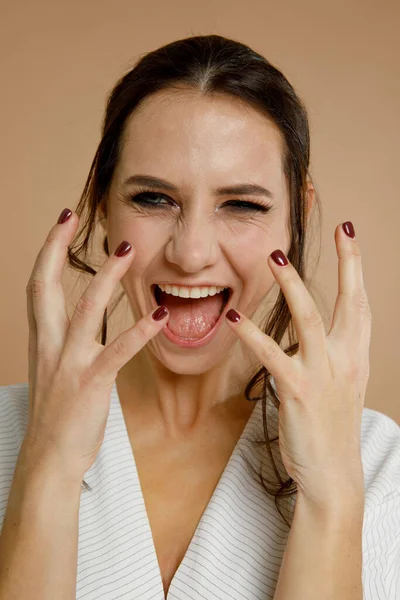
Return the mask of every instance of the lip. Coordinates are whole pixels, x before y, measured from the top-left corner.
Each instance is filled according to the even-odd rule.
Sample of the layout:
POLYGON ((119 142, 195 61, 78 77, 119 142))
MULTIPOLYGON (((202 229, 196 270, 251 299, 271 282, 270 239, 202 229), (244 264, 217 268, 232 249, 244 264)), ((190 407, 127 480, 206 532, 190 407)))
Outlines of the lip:
POLYGON ((179 283, 161 282, 163 281, 155 283, 151 286, 152 290, 156 285, 169 285, 179 287, 222 287, 232 289, 230 286, 226 285, 222 286, 218 283, 190 283, 192 284, 186 283, 179 283))
MULTIPOLYGON (((197 348, 205 345, 211 341, 214 338, 221 327, 224 320, 226 312, 230 309, 233 295, 233 291, 230 287, 228 300, 218 319, 212 329, 203 338, 196 340, 186 340, 177 336, 169 329, 168 324, 161 330, 160 334, 176 345, 183 348, 197 348)), ((151 286, 152 297, 154 303, 157 307, 158 305, 155 298, 155 288, 157 284, 151 286)))

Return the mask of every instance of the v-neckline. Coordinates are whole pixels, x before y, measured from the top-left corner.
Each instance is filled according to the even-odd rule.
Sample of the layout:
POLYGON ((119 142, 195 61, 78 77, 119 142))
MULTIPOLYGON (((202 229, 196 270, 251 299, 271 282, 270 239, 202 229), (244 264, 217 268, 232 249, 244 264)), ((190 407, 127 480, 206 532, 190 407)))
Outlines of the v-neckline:
POLYGON ((113 388, 114 397, 116 401, 116 410, 122 426, 122 439, 120 439, 124 446, 124 450, 130 455, 132 472, 127 475, 133 475, 134 481, 138 483, 138 490, 140 490, 140 497, 135 500, 142 514, 145 521, 145 527, 149 534, 148 540, 149 548, 151 555, 151 564, 154 577, 158 577, 157 591, 159 587, 160 600, 173 600, 179 597, 179 582, 182 571, 188 568, 188 564, 196 561, 196 553, 194 549, 196 541, 213 504, 224 481, 232 467, 233 461, 239 451, 248 431, 252 426, 259 414, 259 409, 261 405, 259 401, 254 401, 255 405, 233 449, 209 500, 199 520, 194 533, 190 541, 186 551, 171 581, 166 595, 165 596, 161 572, 158 560, 152 531, 149 518, 146 507, 135 458, 124 417, 116 384, 115 382, 113 388))

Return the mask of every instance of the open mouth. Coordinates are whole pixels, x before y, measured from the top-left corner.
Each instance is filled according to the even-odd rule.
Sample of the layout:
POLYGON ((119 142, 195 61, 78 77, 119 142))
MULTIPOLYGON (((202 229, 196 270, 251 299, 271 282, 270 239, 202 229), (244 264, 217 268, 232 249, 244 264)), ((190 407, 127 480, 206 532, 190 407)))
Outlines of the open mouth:
POLYGON ((164 332, 167 337, 175 343, 186 346, 198 346, 208 342, 218 330, 221 324, 222 315, 230 301, 234 291, 228 287, 213 295, 197 298, 183 298, 165 292, 156 284, 152 284, 151 289, 157 305, 162 305, 166 306, 169 312, 169 317, 164 332))
MULTIPOLYGON (((221 315, 229 301, 234 291, 230 288, 226 288, 214 296, 222 295, 223 300, 219 314, 221 315)), ((161 291, 160 287, 156 284, 151 285, 151 290, 158 306, 162 304, 161 296, 166 293, 161 291)), ((190 301, 195 302, 198 300, 202 300, 204 298, 179 298, 181 301, 185 302, 185 301, 189 303, 190 301)), ((168 294, 173 298, 177 298, 178 297, 168 294)))

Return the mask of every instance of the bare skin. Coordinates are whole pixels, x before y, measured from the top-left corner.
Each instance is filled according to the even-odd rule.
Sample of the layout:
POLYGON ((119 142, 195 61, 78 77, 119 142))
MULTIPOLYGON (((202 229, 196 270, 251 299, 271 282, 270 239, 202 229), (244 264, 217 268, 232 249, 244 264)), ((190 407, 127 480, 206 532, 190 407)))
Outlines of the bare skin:
POLYGON ((200 429, 191 435, 179 440, 171 440, 167 443, 160 438, 149 436, 147 430, 134 423, 127 423, 128 433, 133 452, 148 516, 166 597, 172 580, 189 546, 201 517, 211 497, 221 475, 254 407, 253 403, 247 402, 245 413, 243 409, 238 410, 238 401, 229 412, 224 411, 215 419, 211 420, 208 428, 200 429))
MULTIPOLYGON (((253 109, 227 97, 204 98, 190 90, 160 92, 149 99, 128 119, 122 152, 108 195, 98 209, 101 224, 107 234, 110 253, 125 239, 135 248, 135 259, 121 280, 136 321, 151 310, 154 302, 150 289, 153 283, 165 281, 190 285, 194 282, 213 282, 233 288, 232 306, 256 322, 265 314, 265 302, 276 281, 266 259, 277 247, 287 254, 290 246, 288 190, 282 168, 282 139, 278 128, 253 109), (258 184, 271 191, 273 198, 241 194, 213 195, 213 188, 244 183, 258 184), (176 192, 124 184, 126 178, 138 174, 162 178, 177 187, 176 192), (236 201, 257 202, 271 207, 268 213, 235 208, 236 201), (157 193, 151 200, 157 207, 136 204, 128 198, 143 191, 157 193)), ((215 338, 199 349, 183 349, 173 344, 160 332, 117 373, 116 384, 147 507, 166 595, 171 581, 186 551, 201 516, 254 407, 243 395, 244 385, 260 363, 224 322, 215 338), (184 485, 187 493, 177 500, 176 491, 184 485), (163 464, 156 458, 163 455, 163 464)), ((309 181, 308 208, 310 212, 314 199, 314 189, 309 181)))

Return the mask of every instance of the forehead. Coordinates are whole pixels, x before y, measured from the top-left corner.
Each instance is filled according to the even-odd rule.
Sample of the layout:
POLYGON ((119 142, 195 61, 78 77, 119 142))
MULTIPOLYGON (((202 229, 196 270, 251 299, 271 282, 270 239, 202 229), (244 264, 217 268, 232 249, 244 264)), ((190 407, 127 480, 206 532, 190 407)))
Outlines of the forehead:
POLYGON ((221 95, 205 96, 191 90, 184 89, 159 92, 145 99, 127 120, 122 140, 122 149, 118 170, 121 177, 137 172, 158 175, 166 174, 178 184, 188 178, 218 175, 226 182, 226 175, 247 178, 253 174, 280 177, 282 173, 283 138, 277 126, 266 117, 239 99, 221 95))

